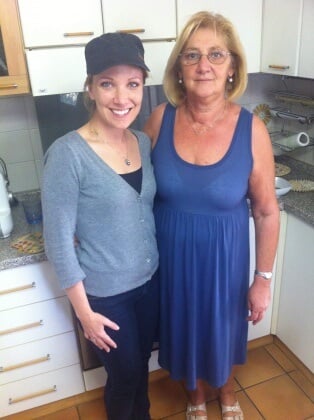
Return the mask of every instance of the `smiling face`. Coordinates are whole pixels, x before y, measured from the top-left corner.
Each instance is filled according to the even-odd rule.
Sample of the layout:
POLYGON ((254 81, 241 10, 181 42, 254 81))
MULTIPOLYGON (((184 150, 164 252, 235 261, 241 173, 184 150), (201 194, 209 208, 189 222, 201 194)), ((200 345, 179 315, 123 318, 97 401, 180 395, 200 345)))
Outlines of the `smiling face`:
POLYGON ((94 118, 100 119, 102 123, 113 128, 118 128, 123 129, 128 127, 136 118, 140 110, 143 95, 144 77, 143 72, 140 68, 126 65, 119 65, 110 68, 97 75, 93 76, 91 84, 88 87, 89 96, 95 102, 96 108, 94 114, 94 118))
POLYGON ((199 62, 195 64, 185 65, 182 57, 179 64, 181 68, 179 75, 183 80, 187 96, 195 96, 201 98, 205 98, 213 95, 218 96, 224 96, 226 87, 226 83, 228 76, 232 76, 233 72, 232 63, 232 57, 226 54, 225 61, 221 64, 212 64, 205 55, 215 52, 219 54, 219 51, 228 52, 228 49, 222 37, 210 29, 204 28, 200 28, 191 36, 182 53, 192 53, 191 58, 194 53, 202 55, 199 62))

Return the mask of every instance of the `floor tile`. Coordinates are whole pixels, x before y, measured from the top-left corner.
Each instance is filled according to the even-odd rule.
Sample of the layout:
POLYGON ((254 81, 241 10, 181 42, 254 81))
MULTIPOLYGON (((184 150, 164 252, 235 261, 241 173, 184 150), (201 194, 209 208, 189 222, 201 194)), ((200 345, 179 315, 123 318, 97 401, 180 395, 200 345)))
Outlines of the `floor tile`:
POLYGON ((179 382, 173 380, 168 377, 158 380, 154 381, 149 384, 149 396, 151 404, 151 410, 150 410, 152 419, 160 419, 172 415, 179 413, 185 410, 187 403, 187 397, 183 387, 179 382))
POLYGON ((284 354, 282 350, 280 350, 275 344, 271 344, 264 347, 267 351, 276 361, 286 372, 290 372, 296 370, 297 368, 289 358, 284 354))
POLYGON ((246 389, 245 391, 251 400, 266 420, 304 420, 314 415, 314 405, 311 401, 293 381, 288 375, 284 375, 264 382, 246 389))
POLYGON ((91 401, 90 401, 86 403, 78 405, 79 419, 82 420, 107 420, 107 416, 106 413, 103 398, 91 401))
POLYGON ((244 415, 244 418, 250 420, 263 420, 263 418, 255 406, 252 402, 248 397, 244 391, 241 391, 236 394, 240 405, 244 415))
POLYGON ((51 414, 46 415, 41 417, 37 417, 37 420, 80 420, 76 407, 69 407, 71 408, 64 409, 51 414))
POLYGON ((246 364, 237 368, 235 374, 236 379, 240 384, 244 388, 248 387, 280 375, 285 373, 283 369, 279 365, 264 348, 258 348, 248 352, 248 359, 246 364))
POLYGON ((314 384, 310 382, 307 378, 302 372, 298 371, 294 371, 289 374, 289 375, 297 384, 303 391, 311 400, 314 404, 314 384))

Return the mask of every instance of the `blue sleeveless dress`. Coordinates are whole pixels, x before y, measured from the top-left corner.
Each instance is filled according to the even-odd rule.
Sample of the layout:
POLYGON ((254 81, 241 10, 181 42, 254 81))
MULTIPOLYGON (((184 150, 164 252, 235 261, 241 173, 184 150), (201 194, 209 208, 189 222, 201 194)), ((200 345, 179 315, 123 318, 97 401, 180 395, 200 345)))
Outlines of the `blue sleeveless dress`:
POLYGON ((249 178, 253 163, 251 146, 252 114, 242 107, 230 147, 224 157, 215 164, 203 166, 191 164, 183 160, 176 152, 173 140, 175 113, 176 109, 167 103, 158 140, 152 154, 153 162, 157 184, 157 194, 155 204, 155 216, 160 259, 161 309, 159 364, 169 371, 172 378, 178 380, 185 379, 188 389, 195 390, 197 378, 205 380, 214 387, 219 387, 226 383, 234 364, 243 364, 246 359, 247 336, 248 322, 247 295, 249 284, 249 211, 246 198, 249 178))

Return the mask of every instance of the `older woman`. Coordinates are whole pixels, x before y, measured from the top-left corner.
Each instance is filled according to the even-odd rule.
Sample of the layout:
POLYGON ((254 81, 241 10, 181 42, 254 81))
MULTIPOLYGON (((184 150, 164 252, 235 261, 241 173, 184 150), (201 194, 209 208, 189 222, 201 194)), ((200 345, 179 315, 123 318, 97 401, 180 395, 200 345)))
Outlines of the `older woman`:
POLYGON ((179 36, 168 62, 164 79, 164 89, 169 102, 156 108, 144 128, 153 141, 153 161, 157 183, 155 214, 160 257, 161 296, 160 365, 170 371, 172 379, 185 379, 190 396, 187 412, 187 420, 206 420, 204 381, 219 389, 223 419, 244 419, 233 388, 233 365, 245 363, 246 357, 248 320, 255 324, 262 319, 270 300, 271 272, 276 251, 279 226, 279 213, 274 187, 274 161, 269 136, 262 121, 234 102, 245 90, 247 81, 245 57, 239 40, 231 23, 221 15, 201 11, 190 18, 179 36), (256 232, 256 268, 253 285, 249 286, 249 211, 247 197, 250 201, 256 232))

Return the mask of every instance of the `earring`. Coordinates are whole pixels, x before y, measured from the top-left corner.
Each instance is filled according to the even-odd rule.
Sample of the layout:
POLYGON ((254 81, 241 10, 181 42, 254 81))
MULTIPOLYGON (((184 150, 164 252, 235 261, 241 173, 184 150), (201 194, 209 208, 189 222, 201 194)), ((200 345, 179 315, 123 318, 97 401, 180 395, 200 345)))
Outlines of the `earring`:
POLYGON ((182 78, 181 77, 178 81, 179 84, 182 84, 183 82, 182 78))
POLYGON ((228 82, 231 83, 233 82, 233 78, 231 74, 229 77, 228 75, 228 82))

